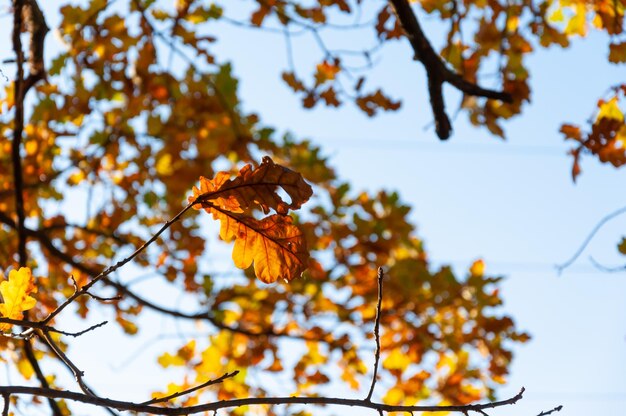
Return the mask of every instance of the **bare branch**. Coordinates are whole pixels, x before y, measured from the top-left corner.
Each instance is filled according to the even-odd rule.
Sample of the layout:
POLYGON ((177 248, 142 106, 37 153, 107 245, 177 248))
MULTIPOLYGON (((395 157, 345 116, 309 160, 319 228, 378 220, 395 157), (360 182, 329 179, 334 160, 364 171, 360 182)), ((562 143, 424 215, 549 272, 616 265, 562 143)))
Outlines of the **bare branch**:
POLYGON ((49 346, 51 350, 72 372, 78 385, 85 394, 95 397, 96 396, 87 385, 83 382, 84 372, 77 367, 67 356, 55 342, 50 336, 47 332, 40 331, 38 335, 49 346))
POLYGON ((23 94, 26 94, 31 87, 46 76, 44 64, 44 43, 45 37, 49 29, 46 24, 44 16, 38 5, 36 0, 23 0, 23 18, 26 29, 30 36, 28 61, 29 71, 29 75, 25 82, 23 94))
POLYGON ((625 213, 626 213, 626 207, 623 207, 609 214, 600 220, 594 227, 585 239, 581 245, 571 258, 562 264, 555 266, 559 274, 563 272, 567 268, 576 261, 597 233, 606 223, 615 218, 625 213))
POLYGON ((589 259, 593 266, 600 271, 607 273, 609 273, 622 272, 626 270, 626 265, 614 266, 607 266, 602 264, 596 260, 591 256, 590 255, 589 259))
MULTIPOLYGON (((31 340, 27 339, 23 341, 23 347, 26 357, 28 361, 32 367, 37 379, 41 384, 43 389, 50 389, 50 386, 44 374, 34 353, 32 343, 31 345, 31 340)), ((48 397, 48 403, 53 415, 54 416, 63 416, 63 413, 60 408, 58 404, 52 397, 48 397)))
POLYGON ((453 412, 467 413, 471 411, 478 412, 493 408, 514 404, 523 398, 523 387, 518 394, 506 400, 468 405, 432 406, 417 406, 389 405, 381 403, 376 403, 362 399, 351 399, 328 397, 304 397, 300 396, 280 397, 265 397, 225 400, 186 407, 166 408, 125 401, 121 401, 64 390, 59 390, 25 386, 0 386, 0 395, 11 394, 22 394, 59 399, 66 399, 94 405, 114 408, 120 410, 126 410, 156 415, 179 416, 214 411, 227 408, 235 408, 252 405, 270 405, 293 404, 318 405, 330 405, 358 407, 384 412, 453 412))
POLYGON ((374 333, 376 345, 374 368, 371 385, 367 396, 365 400, 370 402, 371 400, 377 379, 380 356, 381 351, 380 342, 380 330, 379 332, 381 314, 383 291, 383 284, 384 272, 382 267, 379 267, 377 273, 378 299, 376 309, 376 315, 374 329, 374 333))
POLYGON ((57 315, 77 298, 88 293, 88 291, 94 284, 112 273, 132 260, 150 245, 157 240, 159 236, 173 224, 179 220, 186 212, 192 208, 196 201, 192 201, 175 216, 164 224, 150 239, 145 242, 130 255, 107 268, 96 276, 89 282, 67 299, 46 317, 42 322, 47 323, 57 315))
MULTIPOLYGON (((82 335, 88 332, 96 329, 108 323, 108 321, 104 321, 93 325, 83 330, 76 332, 67 332, 45 324, 39 322, 27 320, 18 320, 4 317, 0 317, 0 323, 5 323, 14 325, 18 325, 23 327, 37 329, 41 330, 45 332, 49 332, 58 333, 66 336, 77 337, 82 335)), ((32 332, 29 334, 15 334, 19 336, 23 336, 27 338, 31 338, 33 334, 32 332)))
MULTIPOLYGON (((108 302, 117 301, 121 300, 121 295, 119 295, 111 297, 102 297, 95 295, 92 293, 87 291, 84 294, 96 300, 104 303, 108 302)), ((75 292, 76 293, 80 291, 78 284, 73 276, 70 276, 75 292)))
POLYGON ((539 414, 536 416, 546 416, 551 414, 557 412, 561 411, 563 407, 561 404, 553 409, 548 411, 543 411, 539 414))
POLYGON ((509 93, 483 88, 466 80, 447 66, 435 51, 425 35, 417 18, 408 0, 389 0, 414 50, 415 58, 424 64, 427 74, 431 105, 435 120, 437 134, 441 140, 445 140, 449 137, 452 130, 449 119, 445 111, 445 104, 443 100, 442 87, 444 82, 449 83, 465 94, 492 99, 496 99, 506 102, 512 102, 512 97, 509 93))
POLYGON ((238 369, 230 373, 226 373, 220 377, 216 379, 209 380, 202 384, 183 391, 179 392, 163 397, 154 399, 141 403, 143 405, 149 405, 166 402, 178 397, 189 394, 200 389, 216 384, 220 383, 224 380, 235 376, 239 373, 238 369))

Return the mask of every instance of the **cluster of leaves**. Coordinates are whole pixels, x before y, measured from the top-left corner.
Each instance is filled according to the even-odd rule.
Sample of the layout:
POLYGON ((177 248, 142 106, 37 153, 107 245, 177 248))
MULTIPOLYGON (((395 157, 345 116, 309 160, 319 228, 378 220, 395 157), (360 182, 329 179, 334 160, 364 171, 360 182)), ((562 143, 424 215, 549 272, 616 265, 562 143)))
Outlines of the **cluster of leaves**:
POLYGON ((571 152, 574 160, 572 171, 574 181, 581 172, 580 161, 582 154, 587 153, 594 155, 603 163, 609 163, 615 167, 620 167, 626 163, 626 126, 624 118, 624 114, 620 108, 620 104, 624 105, 626 94, 626 85, 621 85, 612 89, 610 97, 598 101, 596 115, 589 132, 585 132, 577 125, 566 124, 561 127, 561 131, 567 140, 573 140, 579 144, 571 152))
MULTIPOLYGON (((439 17, 446 32, 440 55, 447 65, 468 81, 475 83, 481 81, 481 75, 497 73, 499 77, 494 86, 510 94, 513 100, 509 103, 467 95, 463 97, 462 108, 467 111, 473 124, 487 127, 494 134, 504 137, 504 131, 500 122, 520 113, 523 103, 530 101, 529 74, 526 59, 536 47, 569 47, 573 38, 586 36, 592 27, 611 36, 607 60, 618 65, 626 61, 626 42, 623 38, 625 1, 606 0, 590 2, 585 0, 512 2, 508 1, 457 1, 429 0, 412 3, 422 12, 439 17)), ((321 99, 329 106, 338 106, 344 98, 354 102, 369 115, 374 115, 377 109, 392 110, 399 108, 400 102, 389 99, 382 90, 363 95, 361 91, 375 55, 381 54, 383 43, 405 39, 405 33, 391 5, 387 2, 317 0, 313 2, 250 0, 257 5, 250 17, 250 24, 261 27, 283 26, 288 37, 291 27, 310 31, 319 45, 322 59, 314 72, 312 87, 307 87, 293 68, 283 74, 283 79, 295 91, 303 94, 303 105, 310 108, 321 99), (359 51, 332 50, 320 32, 345 29, 362 30, 372 28, 377 43, 374 48, 364 47, 359 51), (333 21, 344 22, 355 16, 355 24, 342 24, 333 21), (348 90, 342 85, 353 85, 348 90)), ((440 44, 441 39, 429 39, 435 44, 440 44)))
MULTIPOLYGON (((63 7, 58 33, 64 50, 52 60, 47 82, 35 86, 23 139, 24 202, 30 267, 40 278, 21 282, 13 276, 26 276, 24 269, 10 271, 9 285, 3 285, 3 317, 19 316, 28 307, 30 320, 42 321, 119 254, 134 252, 162 224, 176 216, 185 200, 220 221, 220 238, 235 242, 233 260, 245 272, 220 275, 207 253, 216 241, 201 233, 202 217, 190 210, 181 221, 173 222, 135 262, 171 287, 169 293, 187 293, 197 300, 197 313, 167 308, 159 298, 150 299, 124 275, 102 277, 103 289, 118 293, 123 300, 100 305, 94 297, 82 296, 75 299, 77 316, 91 320, 93 307, 112 314, 122 329, 131 335, 141 330, 135 316, 148 308, 176 320, 203 321, 212 328, 203 343, 191 341, 160 358, 161 365, 186 368, 184 380, 169 386, 171 391, 239 369, 239 374, 220 385, 218 398, 268 395, 267 388, 253 374, 260 371, 286 372, 298 392, 314 392, 331 381, 330 367, 339 368, 344 385, 357 390, 365 379, 371 354, 361 341, 370 338, 377 296, 376 269, 384 264, 389 274, 381 319, 382 373, 387 391, 382 393, 386 402, 412 404, 428 398, 458 405, 493 395, 495 387, 506 379, 513 343, 528 339, 500 309, 499 279, 485 275, 479 264, 460 277, 447 267, 433 269, 408 217, 410 210, 394 192, 358 193, 338 179, 319 149, 308 142, 279 136, 241 108, 230 66, 212 55, 211 25, 223 16, 220 7, 192 0, 175 2, 134 0, 116 2, 93 0, 63 7), (304 178, 313 185, 317 196, 299 216, 291 213, 312 196, 304 178), (287 346, 282 340, 295 340, 301 347, 284 359, 287 346), (73 205, 71 213, 59 203, 65 199, 85 202, 73 205), (202 177, 190 199, 190 187, 202 177), (37 304, 30 298, 35 283, 37 304), (257 165, 260 155, 271 155, 257 165)), ((18 238, 10 140, 14 124, 11 112, 15 104, 12 84, 7 84, 0 100, 0 253, 4 267, 17 267, 18 238)), ((26 349, 4 339, 0 345, 0 358, 15 364, 25 378, 33 377, 26 349)), ((323 24, 325 10, 333 6, 348 14, 355 6, 348 2, 320 0, 318 9, 295 8, 301 19, 323 24)), ((328 59, 318 66, 315 88, 328 88, 343 70, 339 61, 328 59)), ((261 1, 251 23, 261 25, 283 7, 290 11, 297 2, 261 1)), ((365 108, 398 106, 381 94, 360 97, 365 108)), ((50 350, 36 342, 37 357, 52 357, 50 350)), ((200 392, 186 396, 187 404, 202 397, 200 392)), ((61 314, 49 323, 59 325, 61 314)))

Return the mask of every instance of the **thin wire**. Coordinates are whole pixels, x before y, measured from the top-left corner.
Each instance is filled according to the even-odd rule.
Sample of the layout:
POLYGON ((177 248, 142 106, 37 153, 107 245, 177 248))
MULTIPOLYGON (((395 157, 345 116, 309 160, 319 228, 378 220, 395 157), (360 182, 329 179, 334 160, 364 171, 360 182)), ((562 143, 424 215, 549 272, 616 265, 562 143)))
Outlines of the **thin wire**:
POLYGON ((318 137, 313 140, 320 144, 324 143, 324 146, 333 145, 340 147, 346 147, 362 149, 377 149, 382 148, 394 150, 404 150, 408 148, 417 148, 428 151, 465 153, 469 151, 473 153, 506 153, 517 156, 531 156, 536 155, 559 156, 567 156, 567 148, 562 146, 531 145, 507 143, 490 144, 484 143, 466 143, 460 142, 448 144, 443 144, 439 142, 434 142, 415 139, 391 139, 383 138, 379 139, 367 138, 342 138, 318 137))

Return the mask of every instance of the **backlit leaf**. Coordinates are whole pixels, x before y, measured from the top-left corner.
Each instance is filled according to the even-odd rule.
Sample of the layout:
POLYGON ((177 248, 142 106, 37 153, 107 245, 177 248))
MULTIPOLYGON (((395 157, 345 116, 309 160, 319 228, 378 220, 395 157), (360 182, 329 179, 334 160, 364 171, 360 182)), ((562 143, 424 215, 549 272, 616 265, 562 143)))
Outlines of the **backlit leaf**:
MULTIPOLYGON (((23 311, 29 310, 35 306, 36 300, 29 295, 37 292, 33 277, 30 268, 23 267, 18 270, 11 270, 7 281, 0 282, 0 293, 2 296, 3 303, 0 304, 0 316, 18 320, 23 318, 23 311)), ((0 331, 6 331, 11 328, 12 324, 0 324, 0 331)))
POLYGON ((299 173, 274 163, 269 157, 265 157, 260 166, 255 169, 250 165, 244 166, 236 177, 231 180, 228 172, 218 172, 213 180, 202 177, 200 181, 200 188, 193 187, 194 196, 189 197, 189 202, 200 202, 193 208, 204 209, 221 222, 220 237, 225 241, 235 240, 233 259, 236 266, 243 269, 250 267, 254 263, 255 276, 265 283, 273 283, 279 279, 290 280, 301 275, 307 266, 309 256, 304 235, 293 223, 291 217, 286 216, 289 210, 299 209, 312 195, 312 190, 299 173), (271 208, 278 213, 259 220, 252 215, 253 207, 258 207, 267 215, 271 208), (280 187, 292 200, 287 203, 277 192, 280 187))

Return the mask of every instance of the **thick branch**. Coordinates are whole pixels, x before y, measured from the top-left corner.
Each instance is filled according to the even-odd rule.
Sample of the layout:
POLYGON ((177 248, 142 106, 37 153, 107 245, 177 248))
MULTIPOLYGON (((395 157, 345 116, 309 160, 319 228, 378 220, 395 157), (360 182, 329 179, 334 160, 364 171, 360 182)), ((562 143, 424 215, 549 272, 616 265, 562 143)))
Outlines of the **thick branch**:
MULTIPOLYGON (((17 216, 16 228, 18 236, 18 247, 19 265, 23 267, 27 264, 25 216, 24 201, 23 176, 20 153, 24 126, 24 98, 29 87, 24 81, 24 58, 21 40, 21 35, 25 17, 27 29, 31 29, 29 21, 29 11, 33 9, 32 3, 36 4, 35 0, 13 0, 14 14, 12 40, 17 63, 16 76, 14 83, 15 111, 13 135, 11 146, 11 156, 13 172, 13 178, 15 193, 15 209, 17 216)), ((32 367, 37 378, 44 388, 49 388, 48 382, 39 365, 30 340, 24 340, 22 345, 26 359, 32 367)), ((48 402, 53 415, 60 416, 62 413, 58 405, 53 399, 49 398, 48 402)), ((33 39, 31 31, 31 44, 33 39)))
POLYGON ((0 395, 13 394, 24 394, 59 399, 66 399, 99 406, 157 415, 178 416, 214 411, 227 408, 236 408, 251 405, 275 405, 294 404, 317 405, 333 405, 365 408, 385 412, 458 412, 462 413, 475 412, 481 412, 486 409, 495 408, 514 404, 523 397, 524 388, 515 396, 505 400, 493 402, 469 405, 433 406, 413 406, 391 405, 376 403, 362 399, 351 399, 328 397, 266 397, 225 400, 193 406, 174 408, 165 408, 138 403, 114 400, 75 392, 24 386, 0 386, 0 395))
POLYGON ((14 85, 15 109, 13 136, 11 146, 11 155, 15 193, 15 208, 17 216, 18 249, 19 263, 22 267, 26 266, 27 259, 26 248, 26 236, 24 224, 25 218, 23 188, 23 177, 20 152, 24 125, 24 97, 25 93, 24 82, 24 74, 23 67, 24 57, 22 49, 21 34, 23 23, 24 0, 13 0, 14 11, 13 32, 13 48, 16 55, 17 70, 14 85))
POLYGON ((500 100, 506 102, 512 102, 512 97, 509 93, 487 89, 481 87, 466 80, 461 76, 449 68, 435 51, 425 35, 417 18, 408 0, 389 0, 395 10, 397 16, 410 42, 415 54, 415 58, 422 62, 427 72, 431 105, 435 119, 437 133, 440 139, 444 140, 448 138, 452 129, 445 109, 442 93, 443 82, 448 82, 462 92, 468 95, 500 100))
POLYGON ((29 67, 29 75, 25 82, 24 94, 34 85, 40 80, 45 78, 44 55, 44 43, 45 37, 49 29, 46 24, 44 16, 38 5, 36 0, 24 0, 23 17, 25 27, 30 36, 28 63, 29 67))

